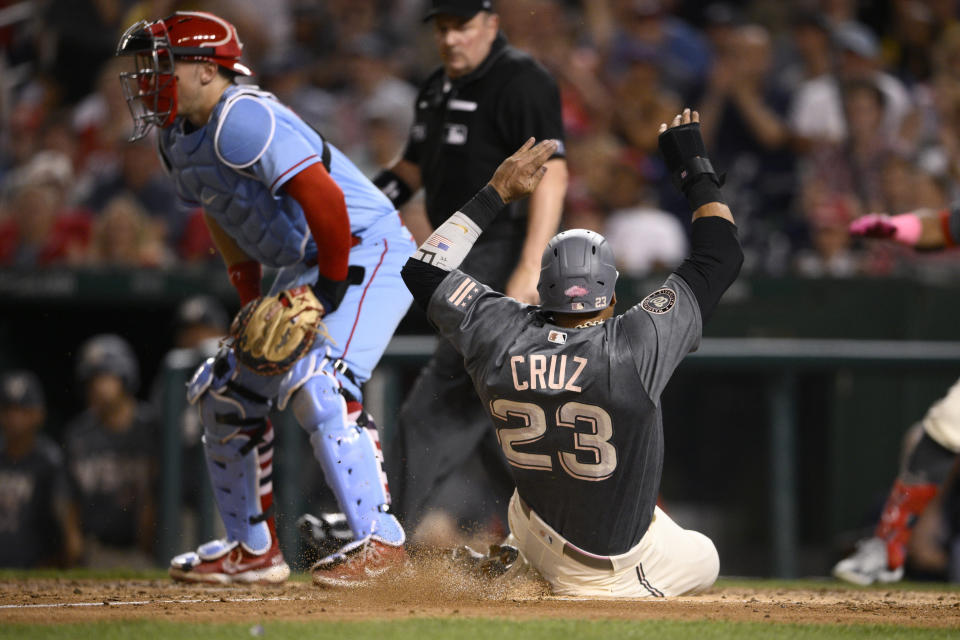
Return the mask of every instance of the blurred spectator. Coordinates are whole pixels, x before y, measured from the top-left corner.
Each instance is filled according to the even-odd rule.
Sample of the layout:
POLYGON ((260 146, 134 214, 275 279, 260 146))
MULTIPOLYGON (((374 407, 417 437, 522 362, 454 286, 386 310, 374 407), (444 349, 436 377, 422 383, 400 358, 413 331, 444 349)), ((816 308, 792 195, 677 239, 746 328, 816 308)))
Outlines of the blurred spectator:
POLYGON ((929 79, 932 69, 933 43, 939 30, 947 25, 934 23, 934 14, 927 2, 912 0, 903 0, 891 3, 892 17, 890 24, 892 33, 890 38, 884 43, 890 68, 909 85, 929 79))
POLYGON ((892 141, 876 133, 883 128, 885 95, 870 79, 857 79, 844 84, 843 101, 845 118, 848 123, 848 137, 845 143, 822 143, 813 149, 803 180, 816 179, 833 192, 850 194, 858 198, 864 211, 882 211, 884 204, 882 200, 882 180, 884 164, 893 150, 892 141))
POLYGON ((796 257, 795 270, 799 275, 816 278, 823 277, 843 278, 858 275, 861 269, 860 258, 850 249, 849 223, 860 214, 856 201, 852 196, 832 193, 818 185, 808 187, 803 198, 803 206, 804 214, 810 228, 811 247, 800 251, 796 257))
POLYGON ((617 267, 621 274, 633 277, 643 277, 655 271, 668 271, 680 265, 687 255, 687 236, 684 228, 676 216, 656 208, 642 205, 631 208, 616 210, 608 218, 603 234, 609 241, 617 258, 617 267))
POLYGON ((67 203, 67 196, 73 184, 73 171, 69 159, 60 152, 45 151, 36 154, 27 165, 17 170, 8 181, 6 190, 10 195, 4 211, 0 212, 0 266, 30 267, 45 266, 57 263, 77 264, 81 262, 90 240, 91 220, 89 212, 70 208, 67 203))
POLYGON ((584 228, 599 231, 603 228, 607 211, 604 199, 610 174, 609 169, 625 152, 624 146, 610 133, 597 133, 569 140, 568 151, 570 176, 563 222, 569 228, 584 228))
POLYGON ((670 14, 663 0, 591 0, 583 4, 595 44, 608 56, 609 70, 615 75, 633 60, 632 50, 637 47, 657 52, 656 64, 667 87, 680 96, 685 104, 695 101, 702 89, 710 67, 710 52, 704 37, 683 20, 670 14))
POLYGON ((267 58, 259 69, 260 78, 263 88, 275 94, 281 102, 287 105, 302 117, 311 126, 322 132, 333 131, 337 107, 337 97, 331 92, 315 86, 312 80, 312 70, 316 65, 309 52, 295 45, 281 54, 267 58))
POLYGON ((16 567, 25 568, 56 564, 68 564, 75 560, 80 548, 81 538, 75 515, 69 512, 66 471, 61 450, 56 444, 41 433, 46 417, 44 396, 40 380, 30 371, 11 371, 0 376, 0 567, 16 567))
POLYGON ((101 266, 135 267, 158 267, 169 263, 171 259, 163 245, 163 233, 131 195, 121 194, 110 200, 94 223, 92 239, 88 256, 90 264, 101 266))
POLYGON ((155 143, 152 139, 144 139, 134 142, 124 140, 117 142, 117 162, 111 168, 103 168, 91 186, 91 191, 84 201, 84 207, 94 211, 103 211, 112 200, 120 196, 132 198, 150 219, 163 242, 169 236, 172 245, 180 237, 189 214, 189 209, 179 201, 160 165, 155 143))
POLYGON ((157 463, 157 422, 149 405, 138 402, 134 395, 139 383, 139 370, 136 358, 129 344, 118 335, 102 334, 89 339, 80 347, 76 372, 78 387, 85 393, 86 409, 66 426, 65 445, 71 483, 85 539, 84 560, 89 567, 146 567, 152 564, 149 554, 154 542, 155 513, 154 486, 157 463))
POLYGON ((225 337, 230 323, 230 319, 221 303, 209 296, 200 295, 188 298, 181 303, 177 310, 175 318, 176 330, 174 341, 174 347, 180 349, 199 349, 205 352, 217 352, 209 346, 214 341, 219 341, 225 337))
POLYGON ((788 216, 796 188, 794 157, 788 146, 789 132, 785 118, 789 103, 789 94, 772 72, 772 41, 766 29, 758 25, 746 25, 730 29, 718 46, 709 84, 699 109, 705 125, 704 137, 718 170, 726 173, 725 189, 728 204, 736 211, 741 240, 748 258, 747 265, 764 264, 770 270, 783 270, 786 265, 773 265, 769 239, 774 234, 786 236, 790 231, 791 223, 788 216))
POLYGON ((660 53, 652 47, 636 44, 622 55, 622 69, 614 82, 614 98, 615 108, 613 122, 614 129, 631 147, 648 154, 657 154, 658 125, 662 122, 668 122, 682 107, 680 97, 661 85, 662 75, 658 61, 660 53))
POLYGON ((73 104, 88 94, 103 63, 113 57, 118 38, 123 29, 121 21, 124 16, 125 0, 50 0, 41 4, 47 49, 44 56, 48 62, 47 69, 55 79, 62 92, 62 99, 65 104, 73 104))
POLYGON ((416 87, 394 75, 389 57, 390 52, 384 39, 371 34, 366 34, 358 37, 347 46, 348 81, 338 111, 337 126, 330 138, 369 176, 382 166, 391 164, 403 149, 414 118, 413 106, 417 95, 416 87), (371 141, 371 132, 379 136, 371 141), (378 145, 375 149, 370 142, 374 142, 378 145))
POLYGON ((835 26, 832 33, 836 59, 832 72, 819 75, 802 83, 793 98, 790 120, 792 130, 799 140, 802 149, 821 142, 836 143, 845 141, 848 134, 848 124, 845 116, 842 94, 844 83, 870 81, 884 94, 884 109, 881 126, 874 134, 892 140, 898 133, 901 123, 911 108, 910 98, 902 83, 880 67, 880 49, 875 36, 868 28, 858 23, 846 22, 835 26))
MULTIPOLYGON (((127 104, 118 78, 120 73, 130 71, 133 65, 130 58, 115 58, 106 62, 98 76, 95 90, 89 94, 72 110, 71 125, 79 142, 78 167, 81 172, 96 178, 105 170, 115 174, 120 171, 117 167, 121 146, 132 134, 132 125, 127 104)), ((156 159, 147 163, 151 167, 157 167, 156 159)))

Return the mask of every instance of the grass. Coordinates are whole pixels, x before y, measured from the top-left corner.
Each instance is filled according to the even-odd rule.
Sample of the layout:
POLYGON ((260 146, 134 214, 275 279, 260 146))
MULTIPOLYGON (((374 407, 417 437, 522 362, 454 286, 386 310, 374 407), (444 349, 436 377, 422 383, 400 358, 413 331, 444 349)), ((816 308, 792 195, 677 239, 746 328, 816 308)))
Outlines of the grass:
POLYGON ((921 629, 875 625, 805 625, 762 623, 698 621, 694 622, 664 621, 554 620, 518 621, 475 619, 438 619, 423 618, 388 622, 372 621, 353 623, 267 622, 261 625, 237 624, 193 624, 166 622, 140 621, 63 625, 28 625, 14 624, 0 626, 0 638, 107 640, 135 637, 139 640, 158 638, 225 640, 262 637, 266 640, 305 639, 358 640, 368 638, 376 640, 418 640, 468 638, 480 640, 555 640, 559 638, 594 639, 603 640, 641 638, 708 640, 795 639, 799 640, 896 638, 907 640, 956 638, 956 630, 938 629, 921 629))

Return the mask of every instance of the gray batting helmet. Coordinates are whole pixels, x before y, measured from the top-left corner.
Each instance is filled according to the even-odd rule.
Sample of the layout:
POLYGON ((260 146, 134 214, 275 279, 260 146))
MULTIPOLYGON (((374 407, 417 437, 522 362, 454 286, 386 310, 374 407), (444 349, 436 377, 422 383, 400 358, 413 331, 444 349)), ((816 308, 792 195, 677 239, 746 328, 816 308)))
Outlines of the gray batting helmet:
POLYGON ((106 372, 115 375, 122 380, 125 388, 129 393, 135 393, 139 385, 139 376, 138 363, 134 353, 128 342, 118 335, 114 334, 101 334, 89 338, 81 347, 77 363, 76 374, 77 378, 82 384, 86 384, 92 376, 106 372))
POLYGON ((611 303, 618 274, 612 250, 604 237, 597 233, 582 229, 574 229, 559 233, 549 242, 542 256, 540 277, 537 289, 540 296, 542 309, 546 311, 570 313, 591 313, 604 309, 611 303))

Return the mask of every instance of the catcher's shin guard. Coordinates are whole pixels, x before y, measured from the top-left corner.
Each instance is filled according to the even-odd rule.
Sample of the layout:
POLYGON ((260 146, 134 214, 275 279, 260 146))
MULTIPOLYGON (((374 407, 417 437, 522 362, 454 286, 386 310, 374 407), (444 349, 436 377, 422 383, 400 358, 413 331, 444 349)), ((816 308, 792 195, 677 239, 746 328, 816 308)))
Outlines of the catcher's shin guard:
POLYGON ((242 542, 256 554, 269 548, 274 538, 271 513, 264 510, 272 501, 272 427, 266 418, 269 405, 252 402, 236 395, 230 389, 220 393, 209 388, 200 399, 200 414, 204 429, 203 441, 214 497, 229 540, 242 542), (261 486, 266 492, 261 496, 261 486))
POLYGON ((897 569, 903 566, 906 558, 906 548, 912 533, 913 526, 920 515, 939 490, 939 485, 930 483, 922 484, 908 484, 897 478, 884 506, 880 521, 874 533, 875 537, 882 539, 886 544, 887 549, 888 565, 890 569, 897 569))
MULTIPOLYGON (((358 425, 356 420, 349 417, 346 401, 340 393, 337 382, 325 373, 312 378, 293 396, 292 404, 295 415, 303 428, 309 433, 315 456, 321 465, 327 482, 333 491, 356 539, 360 539, 373 535, 392 545, 404 544, 405 535, 399 523, 388 511, 389 501, 378 443, 368 429, 358 425)), ((358 410, 355 415, 364 415, 358 410)))

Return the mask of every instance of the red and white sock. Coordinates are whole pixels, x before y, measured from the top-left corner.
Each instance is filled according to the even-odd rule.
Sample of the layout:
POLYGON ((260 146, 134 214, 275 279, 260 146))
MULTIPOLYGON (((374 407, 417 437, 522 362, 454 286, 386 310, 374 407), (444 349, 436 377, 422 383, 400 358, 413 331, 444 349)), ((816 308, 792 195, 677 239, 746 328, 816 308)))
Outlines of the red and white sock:
MULTIPOLYGON (((383 468, 384 458, 379 436, 379 432, 372 420, 368 420, 365 429, 368 434, 375 445, 376 457, 380 477, 384 490, 386 498, 386 503, 388 506, 391 502, 387 476, 383 468)), ((352 423, 356 424, 360 418, 364 411, 361 403, 356 401, 349 401, 346 403, 347 413, 347 419, 352 423)))
POLYGON ((883 539, 887 543, 888 564, 890 569, 896 569, 904 565, 906 557, 906 549, 915 523, 928 504, 939 493, 939 485, 934 483, 916 484, 907 484, 898 478, 895 482, 884 506, 880 521, 874 533, 875 537, 883 539))
POLYGON ((261 512, 270 514, 265 521, 268 527, 273 545, 277 543, 275 517, 271 510, 273 503, 273 486, 272 482, 274 439, 274 429, 269 419, 262 440, 257 446, 257 457, 259 469, 259 493, 261 508, 261 512))

